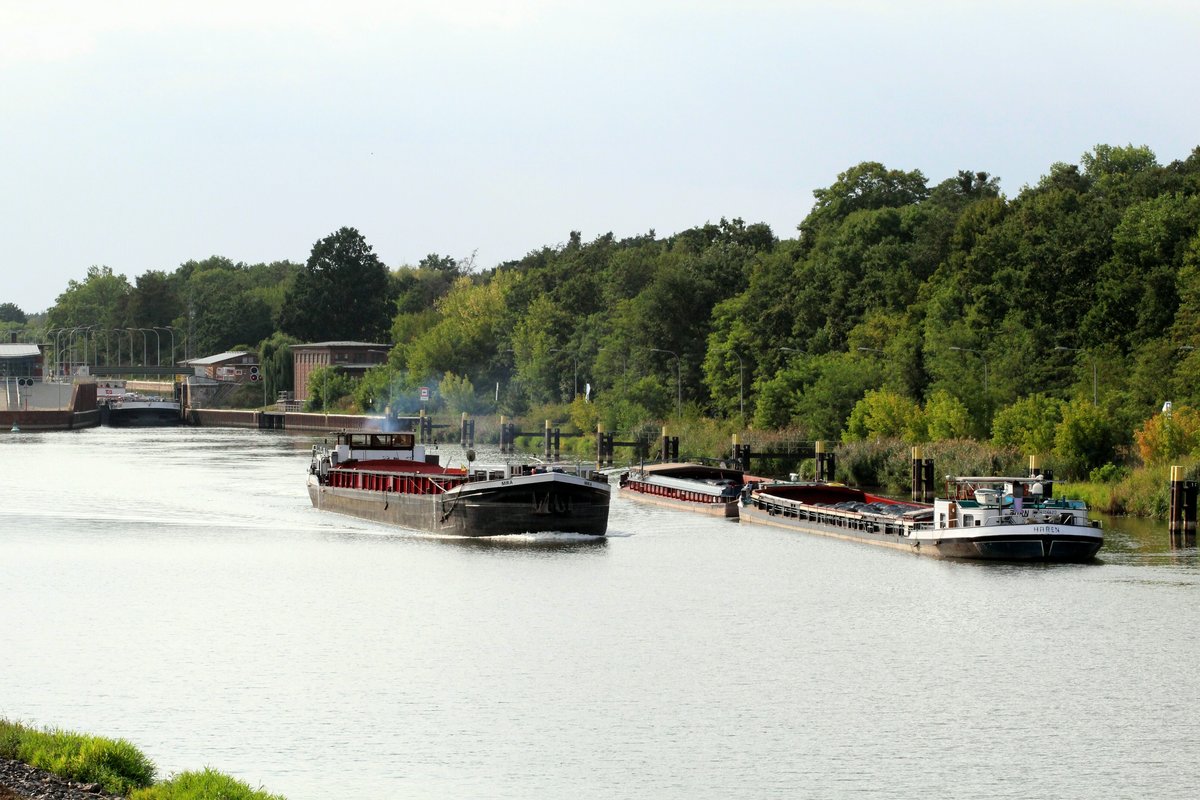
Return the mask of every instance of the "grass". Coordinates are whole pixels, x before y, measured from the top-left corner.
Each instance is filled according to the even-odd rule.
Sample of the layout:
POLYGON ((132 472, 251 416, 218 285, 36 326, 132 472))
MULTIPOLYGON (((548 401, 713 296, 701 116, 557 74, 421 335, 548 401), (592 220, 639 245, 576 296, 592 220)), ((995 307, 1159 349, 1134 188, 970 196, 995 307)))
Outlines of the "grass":
POLYGON ((281 795, 270 794, 260 789, 256 790, 243 782, 205 767, 203 771, 192 771, 181 773, 151 787, 137 790, 130 795, 129 800, 285 800, 281 795))
POLYGON ((23 762, 73 781, 99 784, 108 793, 125 795, 132 791, 152 784, 155 771, 153 763, 128 741, 121 739, 114 740, 53 729, 39 729, 0 719, 0 757, 23 762))
MULTIPOLYGON (((130 800, 285 800, 282 796, 251 788, 248 784, 210 769, 180 773, 158 783, 154 783, 155 765, 127 740, 103 738, 48 728, 44 729, 0 719, 0 758, 19 761, 76 782, 99 784, 106 793, 128 796, 130 800)), ((0 800, 4 799, 0 788, 0 800)))

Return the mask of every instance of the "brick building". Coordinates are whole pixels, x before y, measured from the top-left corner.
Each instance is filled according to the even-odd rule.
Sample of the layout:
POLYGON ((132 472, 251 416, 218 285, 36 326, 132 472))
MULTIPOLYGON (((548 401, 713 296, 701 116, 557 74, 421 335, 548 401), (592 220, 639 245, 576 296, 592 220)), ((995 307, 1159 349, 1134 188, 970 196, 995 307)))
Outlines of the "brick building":
POLYGON ((344 341, 332 341, 291 345, 294 371, 294 396, 297 401, 304 401, 308 395, 308 380, 312 371, 320 367, 335 367, 357 380, 369 369, 386 362, 391 344, 344 341))

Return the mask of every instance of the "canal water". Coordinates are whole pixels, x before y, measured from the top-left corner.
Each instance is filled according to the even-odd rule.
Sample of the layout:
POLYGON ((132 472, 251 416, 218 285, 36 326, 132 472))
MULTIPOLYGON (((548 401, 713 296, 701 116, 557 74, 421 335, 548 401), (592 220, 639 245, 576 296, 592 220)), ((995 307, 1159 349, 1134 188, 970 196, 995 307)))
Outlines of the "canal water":
POLYGON ((311 510, 303 485, 312 437, 276 432, 183 428, 0 435, 0 717, 129 739, 156 761, 161 775, 209 765, 294 800, 326 798, 832 798, 836 797, 1191 798, 1200 795, 1200 567, 1196 550, 1171 550, 1163 528, 1110 519, 1100 564, 1027 566, 945 562, 867 546, 613 501, 610 538, 598 541, 553 537, 466 541, 416 535, 311 510))

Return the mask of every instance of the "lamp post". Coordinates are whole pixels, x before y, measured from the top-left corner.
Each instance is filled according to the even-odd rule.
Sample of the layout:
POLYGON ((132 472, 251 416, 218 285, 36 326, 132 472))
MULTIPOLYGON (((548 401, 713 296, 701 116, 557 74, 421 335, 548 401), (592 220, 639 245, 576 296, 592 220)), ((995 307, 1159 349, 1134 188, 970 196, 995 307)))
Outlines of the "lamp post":
POLYGON ((175 338, 174 334, 175 328, 168 326, 157 326, 154 330, 164 330, 170 332, 171 352, 170 364, 173 369, 176 365, 175 356, 175 338))
POLYGON ((739 363, 739 413, 742 418, 742 424, 744 424, 744 400, 743 396, 744 392, 744 366, 742 357, 736 350, 730 349, 729 352, 737 358, 739 363))
MULTIPOLYGON (((863 346, 859 346, 856 350, 866 352, 871 352, 879 354, 885 354, 885 351, 879 348, 867 347, 863 346)), ((950 348, 953 349, 960 349, 958 348, 950 348)))
POLYGON ((804 350, 789 347, 785 347, 781 346, 778 349, 784 352, 795 354, 806 354, 804 350))
POLYGON ((983 352, 975 349, 953 346, 947 348, 952 351, 974 353, 980 357, 984 368, 984 387, 985 403, 989 395, 988 386, 988 370, 987 359, 983 352))
POLYGON ((681 379, 680 360, 678 354, 673 351, 659 348, 650 348, 651 352, 656 352, 665 353, 671 355, 675 358, 677 383, 677 418, 681 419, 682 415, 681 386, 681 379))
POLYGON ((161 367, 161 339, 157 329, 155 328, 139 328, 140 331, 147 332, 153 332, 156 338, 156 367, 161 367))
MULTIPOLYGON (((1093 376, 1093 406, 1098 405, 1097 376, 1097 364, 1096 359, 1092 356, 1093 376)), ((1057 346, 1053 349, 1057 351, 1085 352, 1082 348, 1071 348, 1063 346, 1057 346)))
POLYGON ((573 402, 578 393, 578 360, 577 355, 563 348, 554 348, 548 351, 552 353, 559 352, 571 353, 574 367, 573 378, 573 391, 572 400, 573 402))

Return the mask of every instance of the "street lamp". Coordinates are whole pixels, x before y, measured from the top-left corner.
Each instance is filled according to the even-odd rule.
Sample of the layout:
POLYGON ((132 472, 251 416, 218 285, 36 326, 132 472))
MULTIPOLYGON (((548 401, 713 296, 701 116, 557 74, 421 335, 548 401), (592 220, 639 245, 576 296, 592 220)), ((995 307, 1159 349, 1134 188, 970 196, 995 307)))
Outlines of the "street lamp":
MULTIPOLYGON (((573 382, 573 393, 572 400, 573 402, 578 393, 578 359, 576 354, 571 353, 574 365, 573 382)), ((553 353, 558 352, 572 352, 562 348, 552 348, 549 352, 553 353)))
POLYGON ((987 359, 983 352, 975 349, 954 346, 947 348, 952 351, 963 352, 970 352, 978 355, 983 363, 984 371, 984 389, 985 401, 988 396, 988 370, 987 359))
POLYGON ((742 419, 742 424, 744 424, 744 401, 743 397, 744 377, 744 366, 742 357, 736 350, 730 349, 729 352, 737 358, 739 362, 739 412, 742 419))
POLYGON ((675 358, 676 365, 677 385, 677 418, 682 419, 681 382, 680 360, 678 354, 673 351, 659 348, 650 348, 651 352, 656 352, 665 353, 671 355, 675 358))
POLYGON ((164 330, 169 332, 171 339, 171 354, 170 365, 172 368, 176 367, 175 354, 175 338, 174 334, 175 328, 168 326, 157 326, 154 330, 164 330))
MULTIPOLYGON (((1097 364, 1096 359, 1092 356, 1093 376, 1093 404, 1094 406, 1098 405, 1097 380, 1097 364)), ((1082 352, 1086 352, 1082 349, 1078 348, 1071 348, 1063 346, 1057 346, 1053 349, 1057 351, 1082 352)))
POLYGON ((139 328, 140 331, 147 332, 153 332, 156 338, 156 367, 161 367, 161 339, 157 328, 139 328))
POLYGON ((806 354, 805 351, 800 349, 780 346, 778 349, 785 352, 796 354, 806 354))
MULTIPOLYGON (((879 354, 885 354, 884 350, 877 348, 860 346, 856 348, 858 351, 878 353, 879 354)), ((953 349, 960 349, 958 348, 950 348, 953 349)))

